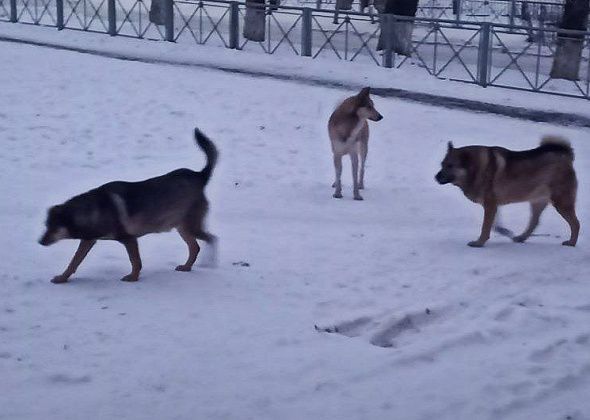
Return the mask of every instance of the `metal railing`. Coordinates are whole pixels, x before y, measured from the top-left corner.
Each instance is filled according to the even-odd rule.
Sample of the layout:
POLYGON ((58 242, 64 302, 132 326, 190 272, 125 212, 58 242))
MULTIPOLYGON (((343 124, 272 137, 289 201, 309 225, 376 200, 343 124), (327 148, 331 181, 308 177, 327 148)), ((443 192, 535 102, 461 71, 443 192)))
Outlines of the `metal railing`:
POLYGON ((284 56, 299 56, 317 59, 360 62, 390 68, 424 72, 434 77, 476 84, 556 94, 590 99, 590 32, 567 31, 549 27, 531 27, 506 24, 420 17, 412 18, 389 15, 374 15, 340 11, 337 18, 333 11, 292 6, 280 6, 222 0, 163 0, 163 25, 157 25, 150 20, 150 4, 142 0, 1 0, 10 4, 6 11, 8 21, 103 33, 113 36, 125 36, 183 43, 193 43, 284 56), (580 50, 578 75, 568 80, 554 77, 553 63, 558 53, 558 36, 578 39, 580 50), (263 27, 256 40, 246 32, 246 15, 255 11, 263 27), (400 51, 399 30, 409 31, 411 42, 400 51))

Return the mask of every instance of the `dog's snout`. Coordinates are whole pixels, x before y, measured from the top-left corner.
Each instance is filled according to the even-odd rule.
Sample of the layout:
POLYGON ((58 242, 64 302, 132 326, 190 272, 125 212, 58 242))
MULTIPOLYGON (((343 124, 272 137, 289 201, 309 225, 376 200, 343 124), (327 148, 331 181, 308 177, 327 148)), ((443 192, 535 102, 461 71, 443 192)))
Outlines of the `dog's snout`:
POLYGON ((380 114, 379 113, 376 119, 376 121, 379 121, 383 119, 383 116, 380 114))
POLYGON ((440 184, 444 184, 445 182, 445 178, 442 172, 442 171, 440 172, 438 172, 435 176, 435 180, 440 184))
POLYGON ((53 243, 47 233, 38 240, 38 243, 43 246, 48 246, 52 244, 53 243))

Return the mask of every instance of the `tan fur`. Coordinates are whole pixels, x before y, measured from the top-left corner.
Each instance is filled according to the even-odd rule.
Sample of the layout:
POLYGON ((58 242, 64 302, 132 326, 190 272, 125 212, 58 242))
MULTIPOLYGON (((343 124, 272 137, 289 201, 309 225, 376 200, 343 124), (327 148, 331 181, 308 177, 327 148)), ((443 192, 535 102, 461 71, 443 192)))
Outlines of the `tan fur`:
POLYGON ((332 114, 328 123, 328 131, 331 142, 335 169, 334 198, 342 198, 341 188, 342 156, 350 155, 352 167, 354 200, 362 200, 359 190, 364 188, 364 181, 365 163, 368 151, 369 130, 367 120, 379 121, 383 118, 376 109, 369 95, 371 89, 365 88, 356 95, 345 99, 332 114), (360 171, 358 167, 359 157, 361 162, 360 171))
POLYGON ((516 242, 523 242, 532 234, 538 223, 540 215, 548 203, 552 203, 560 215, 566 220, 570 227, 570 239, 563 242, 563 245, 575 246, 578 238, 579 222, 575 213, 575 205, 577 186, 576 174, 573 165, 573 152, 567 140, 553 136, 545 136, 537 149, 519 152, 515 152, 499 147, 469 146, 455 149, 450 143, 440 171, 435 177, 439 183, 452 183, 460 188, 466 197, 484 207, 484 220, 479 238, 469 243, 470 246, 481 247, 489 239, 491 228, 495 218, 498 206, 518 202, 529 202, 531 206, 531 216, 528 226, 522 234, 512 238, 516 242))

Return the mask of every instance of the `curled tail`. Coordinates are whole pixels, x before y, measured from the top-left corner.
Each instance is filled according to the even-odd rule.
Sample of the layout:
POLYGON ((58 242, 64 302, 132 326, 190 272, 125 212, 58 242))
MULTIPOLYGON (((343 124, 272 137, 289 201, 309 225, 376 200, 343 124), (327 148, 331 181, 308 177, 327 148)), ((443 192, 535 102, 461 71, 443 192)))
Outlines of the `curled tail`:
POLYGON ((195 128, 194 133, 197 144, 202 149, 205 154, 207 158, 207 163, 205 167, 201 170, 201 174, 205 177, 205 184, 209 181, 214 168, 215 168, 218 156, 218 152, 215 146, 208 137, 201 132, 198 128, 195 128))
POLYGON ((540 148, 547 150, 546 151, 559 153, 566 154, 573 162, 574 158, 574 152, 569 141, 563 137, 554 135, 546 135, 543 136, 540 144, 540 148))

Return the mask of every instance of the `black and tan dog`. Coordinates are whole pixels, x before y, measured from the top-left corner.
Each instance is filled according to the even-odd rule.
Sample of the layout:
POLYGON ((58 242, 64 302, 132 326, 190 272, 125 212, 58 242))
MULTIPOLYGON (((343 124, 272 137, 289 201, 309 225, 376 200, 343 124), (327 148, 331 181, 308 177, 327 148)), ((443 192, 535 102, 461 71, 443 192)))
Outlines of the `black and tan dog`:
POLYGON ((132 267, 131 273, 120 280, 137 282, 142 265, 138 248, 137 238, 147 234, 168 231, 175 227, 189 248, 189 255, 185 264, 175 267, 179 271, 190 271, 195 262, 200 249, 196 239, 201 239, 215 247, 216 238, 204 230, 204 221, 208 208, 208 204, 204 191, 217 161, 217 150, 213 143, 196 128, 194 138, 207 157, 206 166, 199 172, 188 169, 179 169, 164 175, 138 182, 115 181, 96 188, 49 209, 46 224, 46 231, 39 242, 47 247, 61 239, 80 239, 80 244, 69 265, 63 273, 53 278, 52 283, 64 283, 69 279, 98 240, 115 240, 121 242, 126 248, 132 267))
POLYGON ((576 174, 573 167, 574 153, 568 141, 558 137, 547 136, 542 139, 540 146, 534 149, 522 151, 513 151, 500 147, 472 146, 456 148, 449 141, 447 153, 442 163, 442 169, 435 176, 436 181, 442 184, 451 183, 461 188, 466 197, 472 201, 481 204, 484 208, 484 218, 480 236, 476 241, 468 242, 471 247, 482 247, 489 238, 491 229, 495 219, 498 206, 518 202, 531 202, 531 216, 528 226, 522 234, 511 238, 516 242, 524 242, 533 232, 539 222, 540 214, 550 202, 571 227, 571 237, 562 245, 575 246, 578 238, 579 224, 575 211, 577 184, 576 174))

